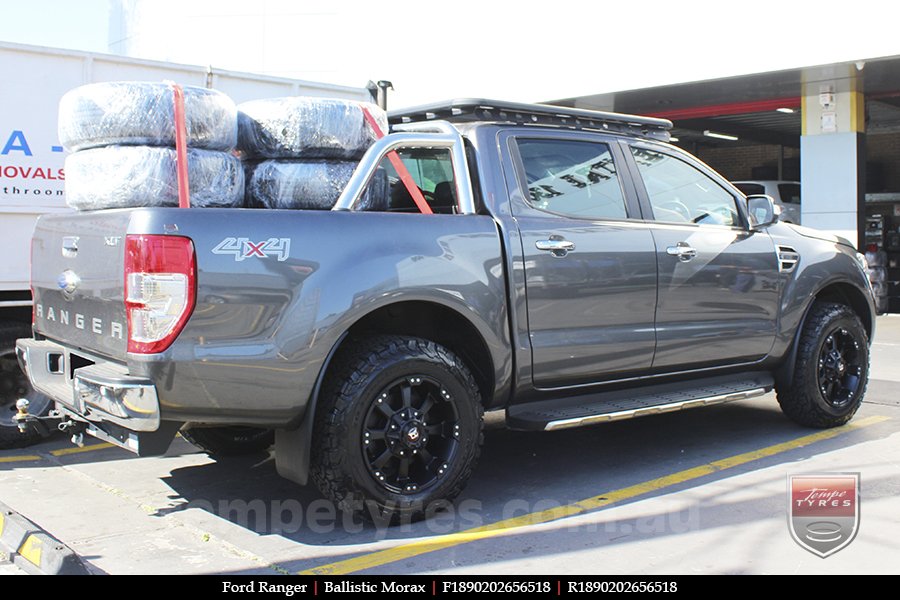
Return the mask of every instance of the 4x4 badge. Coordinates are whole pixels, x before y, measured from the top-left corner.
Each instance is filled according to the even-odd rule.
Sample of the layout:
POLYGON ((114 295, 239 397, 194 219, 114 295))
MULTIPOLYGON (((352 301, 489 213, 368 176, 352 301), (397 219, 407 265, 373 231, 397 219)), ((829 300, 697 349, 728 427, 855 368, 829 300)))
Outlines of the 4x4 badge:
POLYGON ((291 238, 271 238, 257 242, 243 237, 228 237, 223 240, 212 249, 212 253, 220 255, 233 255, 236 262, 240 262, 250 258, 262 258, 275 257, 281 263, 289 258, 291 238))

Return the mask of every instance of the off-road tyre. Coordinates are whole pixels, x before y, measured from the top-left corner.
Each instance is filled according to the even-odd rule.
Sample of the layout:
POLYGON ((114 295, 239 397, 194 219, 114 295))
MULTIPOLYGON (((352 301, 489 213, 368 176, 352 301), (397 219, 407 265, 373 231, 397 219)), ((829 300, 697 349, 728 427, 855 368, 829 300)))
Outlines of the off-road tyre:
POLYGON ((806 317, 798 343, 796 362, 791 382, 776 384, 777 399, 782 410, 792 420, 807 427, 828 428, 840 426, 851 420, 862 402, 868 382, 869 368, 869 343, 866 330, 858 315, 847 305, 836 303, 816 303, 806 317))
POLYGON ((315 417, 311 471, 312 479, 324 495, 334 501, 339 509, 377 523, 392 523, 418 520, 445 508, 463 490, 477 463, 483 439, 483 409, 479 389, 470 369, 456 354, 435 342, 413 337, 380 335, 349 342, 353 345, 336 358, 338 362, 328 377, 315 417), (404 479, 402 465, 405 461, 407 466, 404 479))

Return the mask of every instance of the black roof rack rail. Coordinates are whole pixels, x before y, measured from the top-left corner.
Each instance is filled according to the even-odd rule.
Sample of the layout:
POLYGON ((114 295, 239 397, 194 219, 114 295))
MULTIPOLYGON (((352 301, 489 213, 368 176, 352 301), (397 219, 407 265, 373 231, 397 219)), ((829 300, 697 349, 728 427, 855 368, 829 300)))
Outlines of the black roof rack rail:
POLYGON ((572 108, 541 104, 518 103, 483 99, 464 98, 440 102, 388 112, 390 124, 399 124, 440 120, 459 123, 483 121, 545 126, 573 129, 586 129, 618 133, 660 140, 669 142, 672 124, 669 120, 656 118, 572 108))

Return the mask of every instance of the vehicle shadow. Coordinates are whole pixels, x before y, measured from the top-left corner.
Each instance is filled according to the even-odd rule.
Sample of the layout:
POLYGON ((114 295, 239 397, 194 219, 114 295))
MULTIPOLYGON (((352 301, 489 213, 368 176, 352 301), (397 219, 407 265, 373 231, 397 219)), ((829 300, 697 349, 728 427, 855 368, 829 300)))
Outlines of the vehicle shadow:
MULTIPOLYGON (((95 464, 136 459, 135 455, 126 450, 93 438, 86 438, 82 447, 74 446, 64 434, 58 434, 30 446, 0 451, 0 473, 16 469, 41 468, 95 464)), ((172 457, 198 453, 196 448, 180 438, 174 441, 172 446, 165 456, 172 457)))
MULTIPOLYGON (((636 556, 654 552, 658 547, 642 546, 640 551, 629 545, 658 542, 670 537, 681 537, 679 552, 668 551, 654 561, 653 570, 647 571, 645 562, 640 563, 641 573, 747 574, 760 571, 754 564, 756 558, 783 554, 786 545, 793 544, 786 520, 781 513, 773 522, 772 514, 785 509, 785 493, 759 494, 748 499, 708 498, 691 507, 662 505, 666 510, 644 511, 620 517, 610 513, 610 517, 598 519, 589 513, 590 519, 575 522, 560 520, 539 528, 513 528, 476 550, 461 553, 456 543, 448 550, 437 548, 435 552, 409 558, 399 557, 352 574, 422 574, 445 571, 450 566, 463 573, 468 568, 477 568, 481 572, 492 572, 490 564, 504 565, 508 570, 510 561, 521 560, 539 562, 555 556, 578 556, 580 552, 590 556, 590 563, 576 561, 554 572, 561 574, 634 573, 636 566, 630 561, 636 556), (709 550, 709 546, 720 547, 722 558, 713 565, 696 563, 695 556, 709 550), (691 533, 715 531, 713 537, 704 536, 692 540, 691 533), (771 526, 747 527, 748 523, 770 522, 771 526), (408 560, 416 560, 414 567, 408 560)), ((277 572, 299 573, 315 567, 361 556, 364 552, 354 548, 347 552, 329 555, 326 559, 292 561, 241 571, 243 575, 273 575, 277 572)), ((888 477, 866 479, 864 503, 894 499, 895 481, 888 477)), ((875 531, 866 534, 867 544, 882 550, 876 556, 893 556, 896 545, 892 535, 875 531)), ((760 486, 785 485, 781 474, 760 482, 760 486)), ((841 566, 830 566, 829 575, 843 572, 841 566)), ((796 546, 797 557, 807 557, 806 550, 796 546)), ((873 560, 872 571, 884 570, 873 560)), ((848 572, 859 574, 857 565, 848 572)))
MULTIPOLYGON (((457 502, 419 523, 365 523, 341 513, 311 485, 302 487, 281 479, 275 472, 273 460, 266 456, 230 458, 200 465, 174 469, 164 481, 175 493, 172 507, 157 511, 160 516, 196 508, 261 535, 279 536, 309 546, 359 546, 386 539, 427 538, 477 527, 589 498, 814 433, 787 420, 770 397, 756 403, 746 402, 561 432, 517 432, 492 427, 486 432, 481 461, 471 482, 457 502)), ((707 474, 634 496, 618 506, 774 465, 791 462, 874 438, 870 429, 865 438, 850 433, 707 474)), ((305 569, 322 563, 321 559, 314 565, 311 560, 294 566, 305 569)), ((328 562, 341 559, 330 554, 328 562)))

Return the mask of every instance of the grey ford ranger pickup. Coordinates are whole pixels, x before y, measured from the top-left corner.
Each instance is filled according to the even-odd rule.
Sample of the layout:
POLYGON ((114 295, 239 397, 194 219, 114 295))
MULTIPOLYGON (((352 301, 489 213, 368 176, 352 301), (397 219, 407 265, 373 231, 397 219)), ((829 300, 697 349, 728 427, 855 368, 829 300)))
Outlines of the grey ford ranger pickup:
POLYGON ((18 340, 18 358, 36 389, 53 398, 63 425, 78 439, 85 433, 144 455, 163 454, 177 432, 214 455, 273 448, 279 474, 303 485, 310 479, 343 510, 420 518, 431 502, 454 499, 471 475, 481 449, 483 411, 504 409, 509 428, 555 430, 749 398, 774 390, 786 416, 809 427, 838 427, 853 418, 866 390, 875 311, 863 259, 845 239, 778 221, 770 197, 747 197, 696 158, 667 143, 669 121, 540 105, 458 100, 390 114, 391 132, 370 148, 332 211, 138 208, 41 217, 33 239, 34 338, 18 340), (357 201, 380 169, 389 171, 390 200, 376 211, 357 201), (421 212, 386 159, 389 152, 399 153, 429 207, 421 212))

